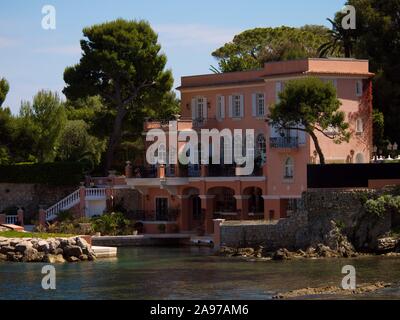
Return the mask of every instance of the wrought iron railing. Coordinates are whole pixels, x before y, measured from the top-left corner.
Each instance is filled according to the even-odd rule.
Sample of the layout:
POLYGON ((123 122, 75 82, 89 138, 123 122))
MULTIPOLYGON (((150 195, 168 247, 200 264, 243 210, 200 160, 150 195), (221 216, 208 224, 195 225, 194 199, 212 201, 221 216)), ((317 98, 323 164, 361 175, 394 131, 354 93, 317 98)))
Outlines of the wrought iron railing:
POLYGON ((235 177, 236 175, 236 166, 234 165, 209 165, 208 168, 208 176, 211 177, 235 177))
POLYGON ((133 170, 133 178, 156 178, 157 176, 157 167, 153 166, 143 166, 139 167, 135 167, 133 170))
POLYGON ((165 211, 161 211, 157 212, 156 210, 136 210, 131 212, 127 214, 127 218, 138 221, 162 221, 175 222, 177 219, 179 215, 180 211, 179 209, 169 209, 165 211))
POLYGON ((298 148, 299 146, 299 141, 298 137, 274 137, 270 138, 270 144, 271 148, 298 148))

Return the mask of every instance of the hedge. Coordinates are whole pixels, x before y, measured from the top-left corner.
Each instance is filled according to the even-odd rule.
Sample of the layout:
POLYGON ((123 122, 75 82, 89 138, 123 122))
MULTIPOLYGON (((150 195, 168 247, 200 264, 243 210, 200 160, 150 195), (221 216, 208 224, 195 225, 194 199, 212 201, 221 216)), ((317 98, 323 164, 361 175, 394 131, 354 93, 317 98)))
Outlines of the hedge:
POLYGON ((84 178, 85 165, 83 163, 73 162, 53 162, 55 163, 32 164, 0 165, 0 182, 5 183, 29 183, 53 185, 78 185, 84 178))

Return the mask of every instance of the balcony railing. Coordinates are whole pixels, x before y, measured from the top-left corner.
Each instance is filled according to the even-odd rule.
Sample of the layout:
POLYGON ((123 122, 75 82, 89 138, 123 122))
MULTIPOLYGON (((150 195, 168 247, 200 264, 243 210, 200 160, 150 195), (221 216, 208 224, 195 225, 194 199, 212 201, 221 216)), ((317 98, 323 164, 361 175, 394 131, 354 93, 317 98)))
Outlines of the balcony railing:
POLYGON ((209 165, 208 168, 208 176, 211 177, 235 177, 236 175, 236 166, 232 165, 209 165))
POLYGON ((141 167, 135 167, 133 170, 133 178, 157 178, 157 168, 154 166, 143 166, 141 167))
POLYGON ((168 209, 164 211, 148 210, 136 210, 127 214, 127 218, 137 221, 161 221, 174 222, 177 220, 180 210, 178 209, 168 209))
MULTIPOLYGON (((169 165, 171 166, 166 166, 165 174, 167 178, 190 178, 201 177, 201 165, 195 165, 183 166, 179 167, 179 173, 175 166, 169 165)), ((212 164, 207 166, 206 172, 208 172, 205 177, 236 177, 236 165, 214 165, 212 164)), ((151 178, 158 178, 158 173, 157 167, 136 167, 133 171, 132 178, 136 179, 151 178)), ((256 166, 250 176, 257 177, 263 176, 263 168, 256 166)))
POLYGON ((270 138, 270 144, 271 148, 298 148, 299 146, 299 141, 298 137, 272 137, 274 138, 270 138))

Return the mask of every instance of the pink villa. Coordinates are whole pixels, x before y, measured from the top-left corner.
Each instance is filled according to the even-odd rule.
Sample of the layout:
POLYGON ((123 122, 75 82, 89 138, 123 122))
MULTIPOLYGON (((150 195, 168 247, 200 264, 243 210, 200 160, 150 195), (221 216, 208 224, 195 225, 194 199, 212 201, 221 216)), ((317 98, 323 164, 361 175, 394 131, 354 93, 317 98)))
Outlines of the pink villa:
MULTIPOLYGON (((289 216, 307 187, 307 164, 319 162, 312 140, 304 132, 296 130, 278 132, 266 121, 270 105, 275 103, 288 80, 309 76, 315 76, 334 85, 351 128, 352 134, 350 142, 337 145, 322 134, 317 134, 327 163, 369 163, 372 155, 372 122, 371 81, 373 74, 369 72, 369 65, 367 60, 341 59, 306 59, 291 61, 268 63, 262 69, 252 71, 182 77, 181 85, 178 89, 181 93, 181 112, 177 125, 177 131, 208 129, 255 129, 255 154, 257 166, 251 176, 237 176, 234 165, 161 165, 155 166, 145 165, 139 168, 128 166, 126 174, 126 184, 142 193, 142 204, 137 219, 142 220, 148 233, 157 232, 160 222, 164 222, 167 232, 203 230, 207 234, 213 234, 213 219, 219 218, 233 220, 281 219, 289 216)), ((144 134, 151 129, 161 129, 168 135, 170 125, 158 122, 145 122, 144 127, 144 134)), ((158 152, 167 152, 168 144, 163 151, 158 152)), ((177 148, 183 147, 181 142, 177 148)))

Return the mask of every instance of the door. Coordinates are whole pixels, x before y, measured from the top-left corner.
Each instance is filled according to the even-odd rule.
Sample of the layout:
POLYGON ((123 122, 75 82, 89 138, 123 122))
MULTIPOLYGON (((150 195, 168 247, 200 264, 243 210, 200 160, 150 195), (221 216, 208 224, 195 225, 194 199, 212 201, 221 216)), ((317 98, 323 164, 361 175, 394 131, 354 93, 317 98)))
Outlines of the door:
POLYGON ((156 220, 161 221, 165 221, 167 220, 168 212, 168 199, 166 198, 156 198, 156 220))
POLYGON ((193 196, 192 200, 193 208, 192 215, 192 219, 196 221, 201 220, 201 200, 199 196, 193 196))

